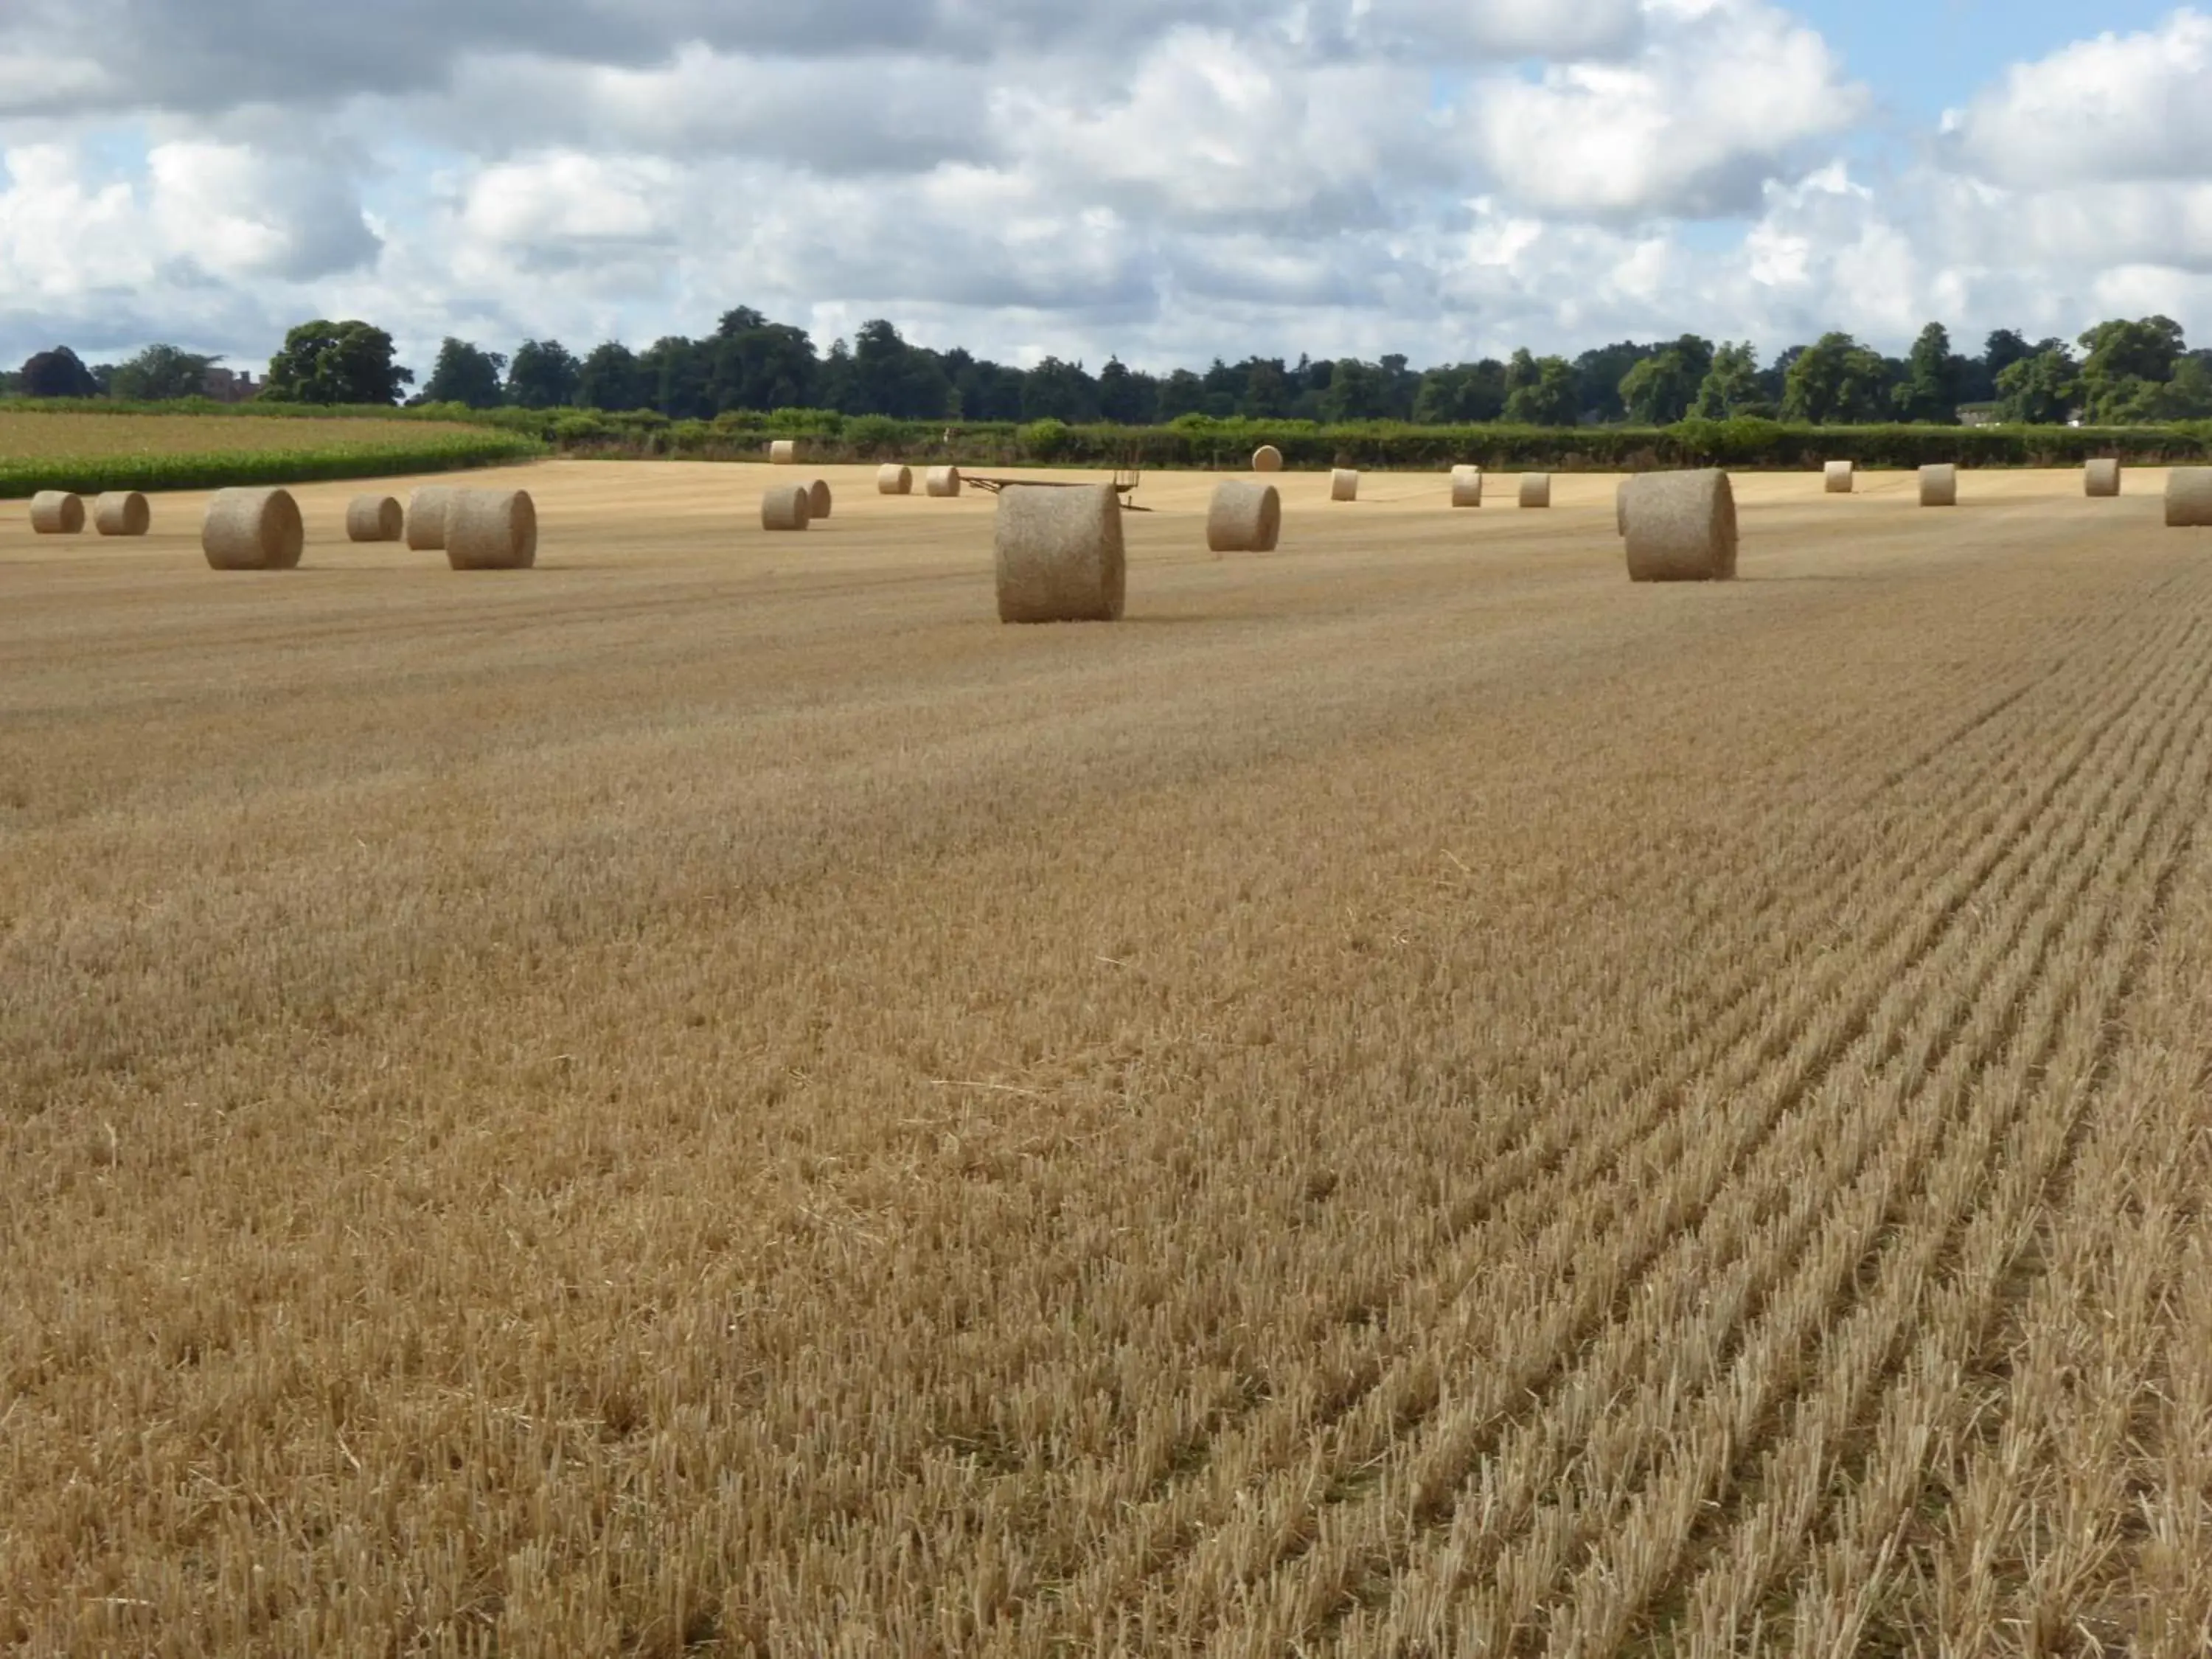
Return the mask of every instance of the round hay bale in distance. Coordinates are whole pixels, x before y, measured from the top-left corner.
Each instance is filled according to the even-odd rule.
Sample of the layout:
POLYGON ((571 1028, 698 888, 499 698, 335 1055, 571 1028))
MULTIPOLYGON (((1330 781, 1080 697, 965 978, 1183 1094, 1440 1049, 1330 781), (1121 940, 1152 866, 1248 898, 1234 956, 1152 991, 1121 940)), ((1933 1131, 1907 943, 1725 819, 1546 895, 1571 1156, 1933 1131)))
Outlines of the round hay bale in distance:
POLYGON ((111 492, 96 497, 91 515, 98 533, 104 537, 143 537, 150 530, 150 506, 143 494, 134 492, 111 492))
POLYGON ((877 488, 879 495, 902 496, 910 495, 913 488, 913 474, 910 468, 902 465, 890 464, 879 467, 877 477, 877 488))
POLYGON ((1521 508, 1547 508, 1551 506, 1552 478, 1548 473, 1528 473, 1520 476, 1518 500, 1521 508))
POLYGON ((1355 501, 1358 498, 1360 479, 1360 474, 1355 470, 1339 468, 1333 471, 1331 483, 1331 498, 1333 501, 1344 502, 1355 501))
POLYGON ((2084 480, 2085 495, 2093 498, 2112 498, 2122 494, 2122 464, 2116 457, 2089 459, 2086 465, 2084 480))
POLYGON ((1279 449, 1272 445, 1265 445, 1255 450, 1251 460, 1251 471, 1259 473, 1279 473, 1283 470, 1284 459, 1279 449))
POLYGON ((1957 470, 1955 464, 1933 464, 1921 467, 1919 474, 1920 503, 1924 507, 1951 507, 1956 506, 1958 498, 1957 470))
POLYGON ((1737 573, 1738 524, 1731 483, 1726 472, 1711 470, 1643 475, 1626 495, 1626 556, 1629 576, 1635 582, 1731 580, 1737 573))
POLYGON ((945 465, 928 469, 925 476, 925 492, 927 496, 934 498, 953 498, 961 495, 963 485, 961 471, 956 466, 945 465))
POLYGON ((1000 491, 994 533, 998 612, 1002 623, 1118 620, 1124 612, 1126 565, 1121 498, 1110 485, 1060 488, 1014 485, 1000 491))
POLYGON ((538 541, 538 523, 533 498, 526 491, 473 489, 454 490, 446 507, 444 547, 453 570, 529 569, 534 566, 538 541))
POLYGON ((1483 487, 1483 471, 1479 465, 1454 466, 1451 476, 1451 504, 1454 508, 1479 508, 1482 506, 1483 487))
POLYGON ((86 507, 82 497, 71 492, 46 491, 34 494, 30 505, 30 522, 34 533, 41 535, 75 535, 82 532, 87 521, 86 507))
POLYGON ((807 488, 811 519, 817 520, 827 520, 831 514, 833 501, 831 488, 826 480, 817 478, 811 482, 807 488))
POLYGON ((1209 550, 1214 552, 1273 552, 1279 544, 1281 520, 1280 495, 1276 486, 1229 479, 1216 484, 1209 507, 1206 535, 1209 550))
POLYGON ((763 531, 779 532, 806 530, 811 519, 811 491, 803 484, 772 484, 763 494, 761 508, 761 521, 763 531))
POLYGON ((358 544, 397 543, 404 535, 405 513, 397 499, 388 495, 363 495, 355 497, 349 504, 345 529, 349 541, 358 544))
POLYGON ((770 465, 795 465, 799 460, 799 445, 795 440, 784 439, 771 441, 768 447, 770 465))
POLYGON ((1826 463, 1824 470, 1825 493, 1851 495, 1855 490, 1856 471, 1854 463, 1849 460, 1836 460, 1826 463))
POLYGON ((208 564, 212 569, 229 571, 295 569, 301 562, 304 546, 304 526, 301 511, 290 492, 280 488, 237 488, 218 490, 209 501, 203 524, 202 545, 208 564))
POLYGON ((404 515, 406 546, 414 551, 444 550, 447 545, 447 523, 450 505, 458 490, 450 486, 425 486, 412 490, 404 515))
POLYGON ((2212 467, 2175 467, 2169 471, 2165 501, 2165 523, 2169 527, 2212 527, 2212 467))

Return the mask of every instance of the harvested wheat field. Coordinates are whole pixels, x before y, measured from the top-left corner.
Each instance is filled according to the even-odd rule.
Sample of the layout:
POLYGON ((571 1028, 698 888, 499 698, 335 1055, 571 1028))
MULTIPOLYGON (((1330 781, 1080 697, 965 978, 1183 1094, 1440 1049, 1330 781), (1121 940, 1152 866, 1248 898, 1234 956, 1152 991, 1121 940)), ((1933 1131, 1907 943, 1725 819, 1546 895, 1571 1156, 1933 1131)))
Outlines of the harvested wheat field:
POLYGON ((878 497, 871 469, 829 469, 839 512, 801 538, 758 529, 768 468, 560 463, 483 479, 530 489, 544 529, 535 571, 477 574, 343 533, 350 484, 301 488, 308 550, 296 573, 213 573, 198 550, 200 498, 163 497, 144 542, 61 544, 0 516, 0 1644, 82 1654, 1492 1654, 2204 1651, 2212 1613, 2212 538, 2162 527, 2160 474, 2091 501, 2077 473, 1964 475, 1956 513, 1921 513, 1911 474, 1740 478, 1741 581, 1632 586, 1605 477, 1559 476, 1551 513, 1452 512, 1448 479, 1376 473, 1333 509, 1327 474, 1285 474, 1280 552, 1206 554, 1207 477, 1147 478, 1118 624, 1001 627, 994 609, 990 498, 878 497))

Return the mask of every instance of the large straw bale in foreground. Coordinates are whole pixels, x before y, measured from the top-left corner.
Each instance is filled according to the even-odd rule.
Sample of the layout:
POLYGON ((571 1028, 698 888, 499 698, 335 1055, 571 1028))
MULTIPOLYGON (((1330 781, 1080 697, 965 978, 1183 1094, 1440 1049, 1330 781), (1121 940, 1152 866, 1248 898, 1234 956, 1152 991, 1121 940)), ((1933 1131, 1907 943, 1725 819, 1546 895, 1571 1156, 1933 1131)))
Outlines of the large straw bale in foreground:
POLYGON ((936 498, 955 498, 962 494, 963 480, 959 467, 948 465, 929 468, 925 476, 925 492, 927 496, 936 498))
POLYGON ((1519 506, 1523 508, 1548 508, 1551 504, 1552 483, 1551 475, 1545 473, 1522 474, 1519 483, 1519 506))
POLYGON ((761 523, 764 531, 779 532, 805 531, 812 519, 811 493, 807 486, 799 484, 772 484, 763 494, 761 508, 761 523))
POLYGON ((1848 460, 1827 461, 1824 470, 1826 494, 1852 494, 1855 490, 1856 471, 1854 463, 1848 460))
POLYGON ((1717 470, 1642 475, 1626 497, 1626 559, 1631 580, 1638 582, 1729 580, 1736 575, 1738 526, 1731 483, 1726 473, 1717 470))
POLYGON ((2212 527, 2212 467, 2179 467, 2170 470, 2165 501, 2165 521, 2168 527, 2212 527))
POLYGON ((2084 483, 2086 495, 2094 498, 2118 497, 2122 492, 2122 465, 2118 459, 2106 458, 2089 459, 2085 467, 2084 483))
POLYGON ((1360 480, 1360 474, 1355 470, 1340 468, 1333 471, 1331 483, 1331 498, 1333 501, 1345 502, 1354 501, 1358 499, 1360 480))
POLYGON ((1453 469, 1451 476, 1451 504, 1455 508, 1478 508, 1482 505, 1483 488, 1483 471, 1479 465, 1459 465, 1453 469))
POLYGON ((405 540, 410 551, 443 550, 447 546, 447 518, 456 489, 450 486, 425 486, 412 490, 405 514, 405 540))
POLYGON ((1954 464, 1935 464, 1921 467, 1919 476, 1920 504, 1924 507, 1949 507, 1956 506, 1958 498, 1957 468, 1954 464))
POLYGON ((345 527, 349 542, 359 544, 398 543, 404 532, 405 514, 396 498, 387 495, 365 495, 355 497, 349 504, 345 527))
POLYGON ((1228 479, 1216 485, 1210 505, 1206 525, 1207 546, 1213 552, 1272 552, 1278 547, 1281 520, 1280 495, 1276 486, 1228 479))
POLYGON ((30 522, 34 533, 44 535, 74 535, 81 533, 88 520, 83 499, 74 493, 46 490, 34 495, 30 506, 30 522))
POLYGON ((879 467, 877 477, 877 488, 880 495, 902 496, 910 495, 913 486, 913 474, 910 468, 903 465, 890 464, 879 467))
POLYGON ((1628 534, 1629 517, 1629 501, 1632 487, 1637 481, 1635 474, 1620 481, 1616 490, 1616 535, 1625 538, 1628 534))
POLYGON ((1256 449, 1251 459, 1251 471, 1260 473, 1278 473, 1283 470, 1284 460, 1280 451, 1275 446, 1267 445, 1256 449))
POLYGON ((284 489, 238 488, 218 490, 210 500, 204 520, 202 538, 204 554, 211 569, 228 571, 296 569, 304 549, 304 528, 301 513, 294 497, 284 489))
POLYGON ((139 492, 112 492, 97 496, 91 514, 98 533, 105 537, 143 537, 150 529, 150 506, 146 497, 139 492))
POLYGON ((1126 582, 1122 514, 1118 495, 1110 485, 1056 488, 1015 485, 1002 490, 997 509, 995 532, 996 584, 999 616, 1003 623, 1118 620, 1123 613, 1126 582))
POLYGON ((446 508, 445 545, 451 568, 456 570, 521 569, 534 567, 538 540, 538 525, 533 498, 525 490, 472 489, 455 490, 446 508))
POLYGON ((793 440, 772 440, 768 447, 770 465, 796 465, 799 458, 798 442, 793 440))

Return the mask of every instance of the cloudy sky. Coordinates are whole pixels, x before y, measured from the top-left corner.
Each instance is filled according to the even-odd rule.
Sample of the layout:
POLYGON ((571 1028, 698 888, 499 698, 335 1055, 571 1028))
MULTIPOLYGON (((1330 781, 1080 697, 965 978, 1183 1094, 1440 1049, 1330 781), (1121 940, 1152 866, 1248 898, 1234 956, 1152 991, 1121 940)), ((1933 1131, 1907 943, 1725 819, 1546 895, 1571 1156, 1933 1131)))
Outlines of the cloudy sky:
POLYGON ((1972 341, 1996 325, 2070 335, 2103 316, 2163 311, 2212 341, 2212 9, 2134 0, 1127 0, 1085 7, 1059 0, 5 0, 0 6, 0 362, 60 342, 97 361, 162 339, 258 367, 291 321, 361 315, 389 328, 419 368, 447 332, 502 350, 530 335, 590 343, 709 331, 721 310, 746 303, 831 338, 885 315, 916 340, 1029 362, 1047 353, 1162 368, 1256 352, 1410 356, 1415 363, 1693 331, 1778 347, 1836 326, 1898 349, 1931 317, 1972 341))

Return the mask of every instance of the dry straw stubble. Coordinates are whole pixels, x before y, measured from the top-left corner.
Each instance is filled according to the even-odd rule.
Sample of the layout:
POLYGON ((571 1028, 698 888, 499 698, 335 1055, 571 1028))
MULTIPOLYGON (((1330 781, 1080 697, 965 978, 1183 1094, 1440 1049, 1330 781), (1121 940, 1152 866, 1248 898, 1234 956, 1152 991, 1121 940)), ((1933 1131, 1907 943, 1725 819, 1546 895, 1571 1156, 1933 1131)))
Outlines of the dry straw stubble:
POLYGON ((2170 470, 2165 499, 2165 520, 2167 527, 2212 527, 2212 467, 2179 467, 2170 470))
POLYGON ((1920 468, 1919 489, 1920 504, 1924 507, 1950 507, 1958 505, 1958 469, 1954 464, 1934 464, 1920 468))
POLYGON ((1340 468, 1333 471, 1331 481, 1331 498, 1333 501, 1347 502, 1358 501, 1361 475, 1355 470, 1340 468))
POLYGON ((150 506, 145 495, 137 491, 105 493, 96 499, 91 514, 96 529, 102 537, 144 537, 150 530, 150 506))
POLYGON ((880 495, 904 496, 911 494, 913 487, 913 473, 911 468, 902 465, 889 464, 879 467, 877 477, 877 489, 880 495))
POLYGON ((812 517, 812 497, 807 486, 798 484, 771 484, 763 493, 761 507, 761 520, 763 530, 775 533, 807 530, 812 517))
POLYGON ((1104 484, 1058 488, 1015 485, 1001 491, 996 512, 994 545, 998 612, 1001 623, 1019 623, 1118 620, 1123 613, 1126 593, 1126 559, 1121 503, 1115 489, 1104 484))
POLYGON ((382 544, 399 542, 404 535, 405 513, 399 501, 391 495, 365 495, 355 497, 349 504, 346 519, 346 531, 349 540, 356 544, 382 544))
POLYGON ((242 488, 218 490, 210 500, 204 520, 201 544, 210 568, 222 571, 294 570, 301 563, 304 547, 304 524, 295 499, 284 489, 242 488))
POLYGON ((1627 567, 1632 580, 1640 582, 1733 580, 1737 571, 1738 529, 1733 489, 1728 475, 1719 470, 1648 474, 1638 478, 1626 501, 1627 567))
POLYGON ((445 529, 446 550, 451 568, 458 571, 522 569, 535 566, 538 532, 534 500, 527 491, 473 489, 456 491, 447 506, 445 529))
POLYGON ((41 535, 75 535, 82 532, 87 521, 86 507, 81 496, 70 492, 47 491, 35 494, 30 506, 30 522, 34 533, 41 535))
POLYGON ((446 549, 447 517, 452 501, 457 492, 454 487, 441 485, 420 487, 412 490, 404 516, 406 546, 415 551, 440 550, 446 549))
POLYGON ((2084 489, 2086 495, 2092 498, 2113 498, 2122 494, 2122 464, 2117 458, 2100 458, 2088 460, 2084 470, 2084 489))
MULTIPOLYGON (((1805 478, 1739 481, 1787 518, 1792 571, 1846 580, 1606 596, 1557 525, 1497 533, 1513 626, 1469 629, 1463 520, 1409 513, 1404 561, 1342 514, 1264 586, 1316 601, 1273 617, 1218 604, 1232 572, 1170 556, 1137 573, 1182 627, 997 632, 861 569, 726 604, 726 485, 704 479, 670 524, 685 564, 617 559, 558 596, 405 581, 209 581, 0 554, 9 683, 60 718, 4 719, 9 927, 0 933, 0 1048, 38 1109, 1 1114, 0 1213, 27 1219, 0 1253, 0 1634, 27 1654, 520 1651, 890 1651, 1248 1653, 2006 1652, 2122 1614, 2096 1647, 2198 1658, 2212 1592, 2212 1230, 2203 1115, 2212 866, 2197 826, 2212 756, 2212 535, 2113 544, 2106 513, 2021 513, 1987 538, 1936 516, 1877 527, 1900 560, 1872 581, 1858 516, 1802 510, 1805 478)), ((587 465, 535 486, 586 545, 672 501, 665 467, 587 465)), ((881 515, 888 554, 929 538, 949 582, 979 550, 950 510, 935 526, 881 515)), ((2020 499, 2079 499, 2077 467, 2020 499)))
POLYGON ((1454 468, 1451 476, 1451 504, 1455 508, 1479 508, 1482 504, 1484 480, 1482 468, 1474 465, 1460 465, 1454 468))
POLYGON ((1520 477, 1518 499, 1522 508, 1547 508, 1551 506, 1552 478, 1548 473, 1526 473, 1520 477))
POLYGON ((1280 493, 1274 485, 1227 479, 1217 484, 1212 496, 1206 522, 1207 546, 1213 552, 1273 552, 1279 544, 1281 520, 1280 493))
POLYGON ((1855 464, 1847 459, 1826 462, 1824 471, 1826 494, 1854 494, 1856 472, 1855 464))

